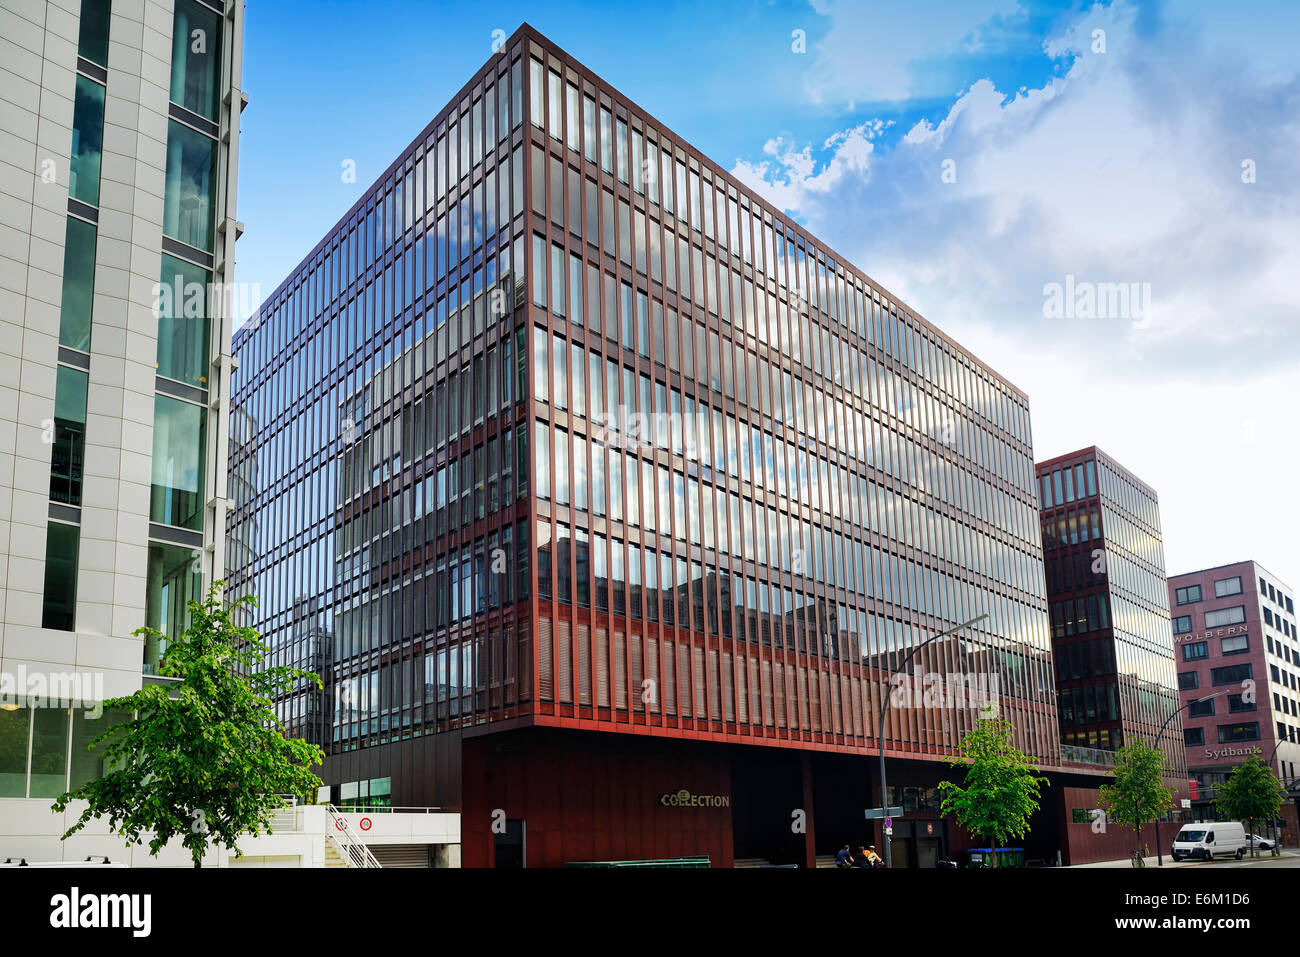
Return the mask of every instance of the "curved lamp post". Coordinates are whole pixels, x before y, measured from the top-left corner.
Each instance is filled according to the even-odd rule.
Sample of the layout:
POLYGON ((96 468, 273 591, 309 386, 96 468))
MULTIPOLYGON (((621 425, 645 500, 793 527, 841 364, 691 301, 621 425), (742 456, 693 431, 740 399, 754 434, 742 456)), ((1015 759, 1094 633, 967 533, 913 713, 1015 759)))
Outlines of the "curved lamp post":
MULTIPOLYGON (((1169 724, 1178 714, 1192 705, 1202 703, 1224 694, 1229 693, 1231 689, 1226 689, 1215 693, 1190 701, 1178 708, 1169 715, 1156 737, 1152 747, 1158 751, 1160 741, 1169 724)), ((1163 860, 1160 837, 1160 822, 1158 815, 1155 821, 1158 866, 1163 866, 1163 860)))
MULTIPOLYGON (((1269 830, 1274 842, 1271 856, 1275 857, 1280 855, 1280 835, 1276 826, 1277 814, 1270 819, 1270 826, 1269 830)), ((1279 737, 1266 763, 1272 773, 1272 762, 1283 740, 1279 737)), ((1284 789, 1286 784, 1284 774, 1279 774, 1278 777, 1282 782, 1284 789)), ((1256 848, 1253 839, 1251 843, 1252 856, 1256 848)))
MULTIPOLYGON (((950 629, 934 635, 925 641, 913 647, 901 664, 892 671, 886 683, 881 710, 878 718, 877 733, 879 744, 880 795, 882 811, 887 812, 888 807, 885 762, 885 748, 884 719, 890 703, 892 678, 908 666, 917 652, 941 638, 950 636, 990 616, 986 613, 950 629)), ((891 839, 888 828, 884 828, 883 845, 886 868, 892 868, 891 839)))

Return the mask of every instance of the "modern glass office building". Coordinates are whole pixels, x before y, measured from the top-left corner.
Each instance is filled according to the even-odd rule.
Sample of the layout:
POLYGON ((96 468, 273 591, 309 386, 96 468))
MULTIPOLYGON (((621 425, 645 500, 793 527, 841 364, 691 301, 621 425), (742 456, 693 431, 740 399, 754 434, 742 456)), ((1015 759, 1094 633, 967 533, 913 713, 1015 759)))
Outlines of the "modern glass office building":
POLYGON ((1187 777, 1180 716, 1165 724, 1179 707, 1174 651, 1168 632, 1169 609, 1158 501, 1155 491, 1095 446, 1037 464, 1048 594, 1050 607, 1062 740, 1066 745, 1112 752, 1136 738, 1153 745, 1157 737, 1179 779, 1187 777))
POLYGON ((231 453, 238 494, 231 524, 234 590, 260 597, 256 622, 284 662, 323 661, 325 695, 305 687, 280 703, 290 727, 326 742, 330 799, 341 804, 438 806, 462 812, 463 862, 478 865, 707 854, 716 865, 748 857, 807 861, 846 840, 867 840, 862 808, 880 804, 871 760, 882 738, 893 761, 891 801, 908 808, 894 832, 899 863, 926 863, 955 842, 936 810, 940 767, 986 702, 960 688, 983 687, 1044 767, 1061 767, 1027 397, 835 252, 527 25, 495 53, 236 333, 235 412, 247 430, 231 453), (893 669, 917 643, 980 614, 988 617, 919 654, 880 728, 878 714, 893 669))
POLYGON ((233 255, 240 225, 234 220, 243 17, 241 0, 0 0, 0 83, 4 144, 0 167, 4 196, 0 272, 0 627, 0 856, 82 859, 89 845, 104 854, 104 839, 81 836, 61 846, 64 821, 48 813, 50 799, 101 771, 85 745, 103 724, 92 703, 134 691, 154 675, 162 649, 131 634, 146 623, 173 636, 185 627, 186 601, 223 574, 233 255))
POLYGON ((1252 752, 1271 765, 1280 778, 1294 787, 1300 758, 1300 643, 1294 608, 1294 590, 1269 570, 1250 560, 1169 577, 1168 591, 1181 702, 1189 707, 1184 713, 1183 732, 1189 770, 1199 787, 1193 803, 1197 818, 1215 819, 1212 800, 1220 783, 1252 752))

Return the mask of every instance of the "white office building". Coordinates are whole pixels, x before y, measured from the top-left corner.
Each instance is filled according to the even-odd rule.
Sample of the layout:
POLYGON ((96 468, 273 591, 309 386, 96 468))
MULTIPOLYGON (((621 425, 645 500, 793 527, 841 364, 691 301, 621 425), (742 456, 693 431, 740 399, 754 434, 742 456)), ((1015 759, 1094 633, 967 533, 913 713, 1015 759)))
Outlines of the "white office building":
MULTIPOLYGON (((52 798, 102 772, 102 764, 86 746, 109 718, 97 702, 132 692, 153 679, 163 649, 131 634, 145 624, 174 636, 185 629, 186 605, 224 572, 234 248, 242 226, 235 220, 244 7, 242 0, 0 0, 0 858, 79 861, 94 853, 127 863, 153 863, 139 847, 131 854, 101 826, 60 842, 59 837, 76 815, 51 813, 52 798)), ((188 853, 165 851, 161 863, 189 864, 188 853)))

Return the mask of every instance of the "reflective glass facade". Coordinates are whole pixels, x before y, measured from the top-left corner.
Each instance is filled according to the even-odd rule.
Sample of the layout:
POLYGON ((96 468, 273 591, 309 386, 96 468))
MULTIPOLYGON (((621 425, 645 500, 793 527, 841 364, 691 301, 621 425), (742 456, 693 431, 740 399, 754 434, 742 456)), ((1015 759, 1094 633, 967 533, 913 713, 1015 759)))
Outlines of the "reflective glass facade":
MULTIPOLYGON (((1113 752, 1136 737, 1151 744, 1179 705, 1157 493, 1095 447, 1043 462, 1036 465, 1063 743, 1113 752)), ((1180 776, 1185 776, 1186 762, 1180 717, 1172 719, 1159 744, 1180 776)))
MULTIPOLYGON (((326 702, 282 701, 286 716, 311 713, 333 753, 501 721, 865 753, 877 744, 880 695, 899 655, 937 632, 987 612, 988 619, 919 656, 925 672, 995 675, 1001 712, 1018 725, 1022 747, 1050 766, 1060 761, 1027 400, 1023 394, 671 132, 528 28, 521 28, 296 269, 237 336, 236 412, 249 434, 232 452, 231 474, 249 479, 232 517, 230 552, 248 557, 230 576, 236 591, 259 596, 258 626, 273 646, 313 648, 295 635, 327 637, 326 702)), ((891 711, 885 735, 895 754, 949 754, 977 710, 948 703, 891 711)), ((415 793, 392 768, 394 793, 415 793)))

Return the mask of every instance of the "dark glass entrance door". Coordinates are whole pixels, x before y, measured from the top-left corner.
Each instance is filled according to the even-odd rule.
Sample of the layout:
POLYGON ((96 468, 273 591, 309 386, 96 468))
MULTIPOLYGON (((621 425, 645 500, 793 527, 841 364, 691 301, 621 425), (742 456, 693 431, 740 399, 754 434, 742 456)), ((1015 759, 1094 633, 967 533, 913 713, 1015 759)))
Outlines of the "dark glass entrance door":
POLYGON ((525 844, 525 823, 523 819, 508 819, 505 823, 504 832, 494 834, 494 867, 499 868, 524 868, 526 863, 525 844))

